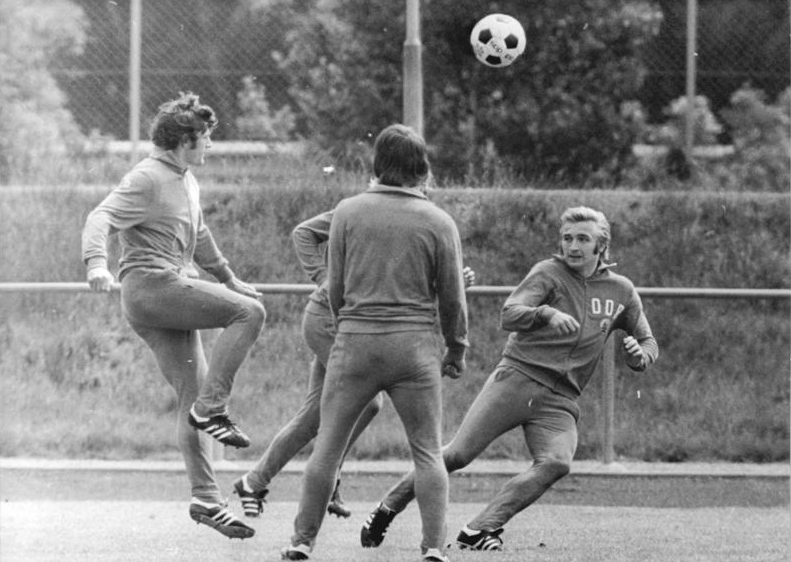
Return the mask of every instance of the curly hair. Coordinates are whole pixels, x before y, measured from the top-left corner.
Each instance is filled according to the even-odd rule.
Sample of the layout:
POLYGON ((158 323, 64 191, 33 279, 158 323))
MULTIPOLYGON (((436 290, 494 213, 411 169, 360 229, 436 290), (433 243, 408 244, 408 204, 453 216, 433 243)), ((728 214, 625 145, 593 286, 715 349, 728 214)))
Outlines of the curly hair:
POLYGON ((168 150, 176 149, 186 135, 192 143, 207 131, 212 131, 218 125, 218 120, 214 111, 210 106, 200 103, 199 96, 189 92, 179 92, 179 97, 164 103, 160 106, 149 127, 149 136, 155 146, 168 150))
POLYGON ((425 140, 411 128, 400 124, 393 124, 382 130, 375 140, 374 149, 374 173, 378 181, 385 185, 414 187, 426 179, 430 171, 425 140))

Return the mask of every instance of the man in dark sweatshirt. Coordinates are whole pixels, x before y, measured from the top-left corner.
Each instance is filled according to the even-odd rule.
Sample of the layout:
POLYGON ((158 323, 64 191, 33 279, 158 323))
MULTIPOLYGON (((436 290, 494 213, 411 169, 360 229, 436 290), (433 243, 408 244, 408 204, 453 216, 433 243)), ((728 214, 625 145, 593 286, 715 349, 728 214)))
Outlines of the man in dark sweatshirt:
POLYGON ((306 467, 294 534, 281 556, 288 560, 306 560, 311 553, 335 484, 335 477, 345 448, 360 413, 381 390, 387 392, 405 428, 415 466, 414 485, 423 523, 422 560, 444 562, 448 479, 441 453, 441 375, 457 378, 464 369, 467 343, 467 314, 460 239, 453 218, 430 202, 421 188, 430 172, 424 140, 411 129, 402 125, 390 125, 379 134, 374 145, 374 182, 365 192, 342 201, 335 210, 330 229, 328 252, 328 292, 330 308, 337 325, 337 335, 329 357, 320 407, 320 426, 313 452, 306 467), (435 342, 435 326, 438 319, 445 345, 445 355, 440 359, 435 342))
MULTIPOLYGON (((627 333, 623 343, 627 366, 641 372, 658 357, 658 347, 643 311, 640 299, 631 281, 613 272, 609 263, 610 225, 601 212, 585 207, 566 209, 560 220, 560 254, 536 264, 505 302, 501 316, 502 327, 511 332, 499 363, 472 404, 452 441, 442 449, 448 473, 469 465, 497 437, 516 427, 522 428, 533 462, 529 468, 506 483, 485 508, 459 532, 456 543, 459 548, 477 550, 502 550, 501 528, 515 515, 533 503, 553 484, 568 473, 577 445, 578 398, 590 379, 603 352, 606 340, 615 328, 627 333)), ((380 544, 389 525, 415 496, 416 482, 413 473, 408 473, 394 486, 371 514, 360 534, 363 546, 374 547, 380 544)))

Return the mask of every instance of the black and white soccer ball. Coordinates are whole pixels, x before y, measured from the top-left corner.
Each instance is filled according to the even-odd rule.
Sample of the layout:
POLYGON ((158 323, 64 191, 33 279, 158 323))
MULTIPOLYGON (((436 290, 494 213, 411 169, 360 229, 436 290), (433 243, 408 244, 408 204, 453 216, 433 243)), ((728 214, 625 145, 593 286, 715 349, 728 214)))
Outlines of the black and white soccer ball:
POLYGON ((495 13, 486 16, 477 22, 471 33, 470 40, 476 59, 490 67, 504 67, 510 65, 520 55, 524 52, 526 45, 526 38, 524 30, 520 22, 513 17, 505 14, 495 13))

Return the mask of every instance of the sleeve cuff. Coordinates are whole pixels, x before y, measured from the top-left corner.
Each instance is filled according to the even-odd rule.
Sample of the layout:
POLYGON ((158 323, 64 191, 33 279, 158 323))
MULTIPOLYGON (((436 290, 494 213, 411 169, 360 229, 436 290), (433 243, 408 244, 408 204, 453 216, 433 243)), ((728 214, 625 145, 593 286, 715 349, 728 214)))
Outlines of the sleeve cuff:
POLYGON ((447 352, 448 356, 454 360, 458 360, 460 361, 465 358, 467 346, 455 344, 452 346, 447 346, 447 352))
POLYGON ((219 268, 212 273, 220 283, 226 283, 234 277, 234 273, 233 272, 228 265, 224 265, 219 268))
POLYGON ((86 267, 86 271, 90 271, 94 269, 101 268, 107 269, 107 261, 105 257, 99 256, 95 256, 85 260, 86 267))
POLYGON ((547 305, 540 305, 537 310, 537 315, 541 320, 544 324, 549 324, 551 319, 558 311, 554 308, 547 305))

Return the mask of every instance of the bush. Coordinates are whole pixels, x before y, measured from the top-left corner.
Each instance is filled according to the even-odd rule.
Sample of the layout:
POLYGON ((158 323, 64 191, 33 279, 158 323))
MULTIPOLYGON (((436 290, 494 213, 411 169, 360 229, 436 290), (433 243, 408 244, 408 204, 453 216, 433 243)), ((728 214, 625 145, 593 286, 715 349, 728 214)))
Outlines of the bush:
MULTIPOLYGON (((615 191, 559 191, 452 189, 434 191, 430 197, 455 217, 462 236, 465 263, 476 271, 479 285, 516 285, 534 262, 556 251, 558 215, 569 205, 586 204, 603 210, 612 222, 615 269, 631 278, 638 287, 788 288, 790 233, 789 194, 650 193, 615 191)), ((660 360, 646 373, 632 374, 617 355, 616 450, 623 456, 648 460, 780 461, 788 458, 789 365, 787 352, 791 344, 788 301, 645 298, 646 311, 660 346, 660 360)), ((160 420, 172 414, 172 394, 158 373, 151 355, 124 321, 115 295, 3 295, 0 301, 0 377, 3 418, 0 447, 6 455, 69 455, 119 458, 175 455, 173 441, 160 420), (98 443, 90 431, 74 434, 75 415, 83 428, 109 411, 111 438, 98 443), (134 437, 146 433, 148 444, 134 437)), ((306 283, 288 237, 295 224, 332 206, 365 185, 365 176, 322 175, 320 169, 271 181, 270 187, 204 187, 204 213, 218 243, 242 279, 263 283, 306 283)), ((47 191, 0 190, 0 235, 5 249, 1 281, 81 281, 85 273, 79 259, 80 231, 87 212, 104 196, 103 189, 47 191)), ((257 428, 258 442, 241 456, 255 457, 296 410, 305 389, 310 358, 298 325, 306 297, 298 295, 267 295, 267 326, 237 377, 232 407, 247 426, 257 428)), ((459 381, 444 382, 444 435, 449 439, 481 385, 498 361, 507 335, 498 325, 502 297, 470 296, 470 333, 469 372, 459 381)), ((392 407, 388 405, 358 443, 351 456, 370 458, 407 454, 402 433, 392 425, 392 407)), ((581 400, 580 446, 577 458, 594 458, 600 450, 601 383, 595 377, 581 400)), ((518 430, 500 438, 485 454, 520 459, 525 451, 518 430)), ((208 350, 215 334, 206 334, 208 350)))
MULTIPOLYGON (((425 4, 423 31, 425 91, 432 97, 425 102, 427 141, 436 148, 433 159, 436 174, 442 181, 473 181, 503 167, 522 179, 548 178, 580 181, 595 173, 605 176, 622 169, 637 131, 621 113, 623 103, 634 100, 646 73, 637 52, 658 31, 662 12, 647 2, 593 0, 583 3, 527 3, 515 1, 499 3, 497 9, 522 21, 530 38, 527 53, 510 68, 487 69, 470 54, 469 35, 481 10, 479 1, 443 0, 425 4)), ((315 8, 298 17, 293 30, 287 35, 285 52, 279 58, 282 70, 289 70, 290 91, 306 121, 306 136, 339 157, 357 154, 356 146, 367 142, 401 113, 404 11, 402 4, 344 0, 330 3, 317 2, 315 8), (306 45, 304 37, 316 38, 306 45)))
POLYGON ((9 0, 0 5, 0 50, 3 54, 3 71, 0 75, 0 139, 0 182, 13 182, 35 177, 38 181, 57 182, 70 172, 72 156, 81 149, 84 140, 71 114, 66 108, 66 98, 48 69, 49 59, 56 54, 79 53, 85 41, 83 11, 66 0, 58 0, 53 2, 9 0))

